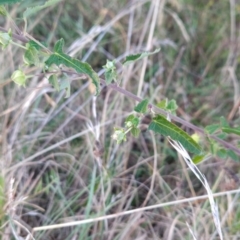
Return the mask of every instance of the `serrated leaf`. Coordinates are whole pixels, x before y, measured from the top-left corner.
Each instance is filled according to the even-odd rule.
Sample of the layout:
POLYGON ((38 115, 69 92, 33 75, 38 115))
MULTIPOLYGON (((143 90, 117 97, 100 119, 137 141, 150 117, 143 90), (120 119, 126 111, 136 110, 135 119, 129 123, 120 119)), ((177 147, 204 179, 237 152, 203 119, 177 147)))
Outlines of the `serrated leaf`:
POLYGON ((140 129, 139 129, 135 127, 134 126, 131 130, 131 134, 136 138, 138 137, 140 133, 140 129))
POLYGON ((229 127, 229 124, 226 119, 222 116, 221 118, 220 116, 220 123, 222 127, 229 127))
POLYGON ((108 85, 113 81, 115 81, 116 83, 117 79, 117 74, 116 70, 115 63, 114 61, 109 61, 108 59, 106 65, 105 65, 102 67, 106 69, 104 75, 105 73, 105 80, 107 85, 108 85))
POLYGON ((64 41, 65 40, 61 39, 55 44, 54 49, 54 53, 49 57, 45 63, 48 66, 46 67, 50 67, 52 64, 56 64, 58 66, 62 64, 68 67, 75 69, 78 73, 82 73, 87 75, 92 79, 92 83, 95 85, 96 89, 96 95, 100 94, 99 93, 100 84, 98 83, 100 82, 99 78, 97 74, 88 63, 79 61, 79 60, 72 58, 66 54, 63 53, 62 49, 64 45, 64 41))
POLYGON ((172 139, 180 142, 185 149, 196 154, 202 153, 201 152, 201 148, 189 135, 176 125, 168 121, 167 119, 160 115, 157 115, 157 116, 153 118, 153 120, 150 124, 148 128, 150 130, 154 131, 154 132, 162 134, 162 135, 171 137, 172 139))
POLYGON ((236 161, 239 161, 239 159, 240 161, 239 156, 237 156, 235 152, 231 150, 227 150, 227 155, 231 158, 236 161))
POLYGON ((209 125, 205 127, 205 131, 209 134, 212 134, 218 130, 220 126, 218 125, 220 124, 211 124, 213 125, 209 125))
POLYGON ((139 123, 139 118, 134 116, 135 115, 131 115, 127 117, 125 121, 125 124, 127 128, 133 127, 131 126, 137 127, 139 123))
POLYGON ((139 113, 146 113, 147 111, 149 100, 147 99, 145 99, 142 101, 138 104, 136 104, 138 105, 134 107, 134 110, 139 113))
POLYGON ((137 54, 127 56, 125 60, 123 61, 123 65, 128 65, 133 62, 139 60, 143 58, 154 54, 159 52, 160 50, 160 48, 156 49, 155 51, 151 52, 145 52, 137 54))
POLYGON ((0 5, 7 4, 11 4, 16 3, 21 1, 23 0, 0 0, 0 5))
POLYGON ((44 5, 37 6, 28 8, 24 11, 23 16, 23 18, 26 18, 34 14, 43 9, 51 6, 55 4, 60 2, 62 0, 49 0, 47 1, 46 1, 44 5))
POLYGON ((51 85, 53 86, 56 91, 60 91, 60 88, 57 77, 54 73, 54 75, 51 75, 48 80, 51 85))
POLYGON ((65 98, 71 97, 70 96, 71 90, 70 81, 67 79, 62 79, 60 83, 60 90, 66 89, 64 90, 66 90, 66 94, 65 98))
POLYGON ((230 133, 238 135, 240 135, 240 128, 236 128, 226 127, 222 127, 222 131, 225 133, 230 133))
POLYGON ((196 155, 198 156, 194 156, 192 159, 192 160, 194 164, 198 164, 198 163, 202 162, 205 156, 206 155, 196 155))

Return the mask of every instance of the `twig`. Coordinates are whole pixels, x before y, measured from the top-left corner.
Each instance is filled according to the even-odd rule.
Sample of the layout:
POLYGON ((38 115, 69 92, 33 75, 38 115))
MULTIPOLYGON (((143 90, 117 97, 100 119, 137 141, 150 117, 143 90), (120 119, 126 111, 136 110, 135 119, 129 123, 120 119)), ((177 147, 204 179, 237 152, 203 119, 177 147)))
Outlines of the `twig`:
MULTIPOLYGON (((205 135, 205 130, 192 124, 178 117, 171 114, 170 114, 162 109, 159 108, 151 104, 149 104, 148 107, 153 109, 157 112, 164 115, 169 115, 171 119, 175 121, 176 122, 183 124, 186 127, 193 129, 193 130, 205 135)), ((122 88, 118 86, 116 85, 118 84, 111 84, 107 86, 111 88, 113 88, 112 89, 125 95, 125 96, 130 98, 138 102, 141 102, 142 100, 141 98, 122 88)), ((240 156, 240 149, 239 149, 233 145, 213 135, 209 135, 209 137, 213 139, 225 147, 225 148, 233 150, 234 152, 240 156)), ((17 34, 13 34, 12 37, 24 43, 25 43, 29 40, 28 39, 22 36, 17 34)), ((100 79, 100 81, 102 84, 102 85, 106 86, 106 83, 104 79, 100 79)), ((7 32, 7 30, 1 27, 0 26, 0 31, 7 32)), ((78 74, 72 71, 69 71, 67 72, 79 75, 78 74)))

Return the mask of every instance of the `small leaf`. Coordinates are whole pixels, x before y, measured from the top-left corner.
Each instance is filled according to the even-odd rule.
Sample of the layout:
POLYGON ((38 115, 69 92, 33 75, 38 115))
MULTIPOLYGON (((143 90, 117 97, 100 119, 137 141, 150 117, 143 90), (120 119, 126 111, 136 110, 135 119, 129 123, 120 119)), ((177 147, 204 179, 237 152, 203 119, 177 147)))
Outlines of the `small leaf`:
POLYGON ((60 88, 57 77, 54 73, 53 75, 50 76, 48 80, 51 85, 53 86, 56 91, 60 91, 60 88))
POLYGON ((205 156, 206 155, 197 155, 193 157, 192 160, 194 164, 197 164, 203 161, 205 156))
POLYGON ((217 150, 216 155, 221 158, 224 159, 227 157, 227 153, 226 149, 221 148, 217 150))
POLYGON ((71 97, 70 96, 71 89, 70 82, 68 79, 63 79, 62 81, 61 79, 60 86, 60 90, 66 89, 66 94, 65 98, 71 97))
POLYGON ((168 103, 168 99, 165 99, 156 104, 156 106, 162 109, 166 109, 168 103))
POLYGON ((240 135, 240 128, 236 128, 226 127, 222 127, 222 131, 225 133, 230 133, 238 135, 240 135))
POLYGON ((209 134, 212 134, 218 130, 220 126, 218 125, 220 124, 211 124, 213 125, 209 125, 205 127, 205 131, 209 134))
POLYGON ((114 134, 112 136, 113 139, 116 140, 118 144, 119 144, 124 141, 126 141, 126 135, 124 129, 118 128, 114 128, 114 134))
POLYGON ((2 32, 0 32, 0 44, 2 47, 2 49, 4 49, 11 43, 12 37, 11 29, 8 29, 10 30, 6 33, 2 32))
POLYGON ((23 58, 24 62, 28 65, 33 65, 38 66, 39 64, 39 60, 38 51, 36 47, 28 43, 27 42, 26 47, 27 49, 24 54, 23 58))
POLYGON ((139 113, 146 113, 147 111, 149 100, 148 99, 144 99, 144 100, 140 102, 137 106, 134 107, 134 110, 139 113))
MULTIPOLYGON (((7 12, 4 6, 0 6, 0 15, 7 16, 7 12)), ((1 4, 1 0, 0 0, 0 4, 1 4)))
POLYGON ((154 54, 159 52, 160 50, 160 48, 156 49, 155 51, 151 52, 145 52, 137 54, 127 56, 125 60, 123 61, 123 65, 128 65, 133 62, 139 60, 143 58, 154 54))
POLYGON ((21 1, 23 0, 0 0, 0 5, 7 4, 11 4, 16 3, 21 1))
POLYGON ((166 110, 170 111, 171 113, 175 113, 176 109, 177 111, 178 105, 177 106, 176 101, 173 99, 171 100, 167 103, 166 110))
POLYGON ((139 129, 135 127, 134 126, 131 130, 131 134, 136 138, 138 137, 140 133, 140 129, 139 129))
MULTIPOLYGON (((38 50, 40 50, 42 47, 36 42, 32 40, 31 40, 28 42, 29 46, 33 47, 38 50)), ((44 43, 43 44, 44 46, 44 43)))
POLYGON ((34 14, 43 9, 51 6, 61 1, 62 0, 50 0, 46 1, 44 5, 37 6, 28 8, 24 11, 23 16, 23 18, 26 18, 32 15, 33 14, 34 14))
POLYGON ((221 118, 220 116, 220 121, 221 127, 229 127, 229 124, 226 119, 222 116, 221 118))
POLYGON ((74 69, 79 73, 82 73, 87 75, 92 79, 92 83, 95 85, 96 89, 96 95, 98 95, 99 94, 100 82, 99 78, 97 74, 88 63, 82 62, 69 56, 63 53, 62 49, 64 45, 64 40, 62 39, 58 41, 57 42, 54 47, 54 53, 49 57, 45 63, 48 69, 52 64, 56 64, 58 66, 62 64, 63 64, 68 67, 70 67, 74 69))
POLYGON ((162 134, 162 135, 171 137, 174 140, 178 141, 182 144, 185 149, 196 154, 198 154, 201 152, 201 148, 189 135, 176 125, 168 121, 167 119, 160 115, 157 115, 157 116, 153 118, 153 120, 150 124, 148 128, 150 130, 154 131, 154 132, 162 134))
POLYGON ((131 115, 127 117, 125 121, 125 124, 127 128, 133 127, 131 126, 137 127, 139 123, 139 118, 134 116, 135 115, 131 115))
POLYGON ((17 70, 15 71, 14 71, 11 77, 12 81, 13 81, 20 86, 24 86, 25 87, 27 77, 26 76, 22 70, 17 70))
POLYGON ((102 67, 106 69, 105 72, 105 80, 107 85, 108 85, 113 81, 115 81, 116 83, 117 79, 117 74, 116 70, 115 63, 114 61, 110 61, 108 59, 106 65, 105 65, 102 67))
POLYGON ((227 155, 231 158, 236 161, 239 161, 239 158, 234 151, 230 150, 227 150, 227 155))

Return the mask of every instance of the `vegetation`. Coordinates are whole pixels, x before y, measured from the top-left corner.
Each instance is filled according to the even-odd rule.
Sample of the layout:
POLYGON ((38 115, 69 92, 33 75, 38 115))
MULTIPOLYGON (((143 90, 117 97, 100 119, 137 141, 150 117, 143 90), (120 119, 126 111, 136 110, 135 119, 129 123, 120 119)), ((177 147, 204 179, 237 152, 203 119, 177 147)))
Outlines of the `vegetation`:
POLYGON ((0 193, 1 239, 219 239, 238 239, 240 223, 238 200, 240 142, 239 113, 240 97, 238 74, 239 50, 238 43, 239 5, 233 1, 202 1, 197 3, 189 0, 177 1, 138 1, 129 3, 124 1, 76 1, 53 0, 33 2, 29 0, 0 1, 1 80, 0 84, 1 94, 1 158, 0 193))

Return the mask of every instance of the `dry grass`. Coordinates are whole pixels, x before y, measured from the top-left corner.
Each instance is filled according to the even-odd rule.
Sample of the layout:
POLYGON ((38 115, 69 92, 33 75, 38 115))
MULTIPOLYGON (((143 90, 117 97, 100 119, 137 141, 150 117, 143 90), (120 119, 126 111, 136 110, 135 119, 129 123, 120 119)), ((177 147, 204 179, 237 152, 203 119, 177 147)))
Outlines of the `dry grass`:
MULTIPOLYGON (((16 87, 10 80, 11 73, 22 64, 22 50, 14 46, 9 46, 5 51, 1 51, 0 64, 1 73, 0 84, 1 168, 0 193, 6 197, 0 201, 1 239, 101 239, 105 240, 148 239, 193 239, 193 234, 198 240, 219 239, 215 228, 210 205, 204 188, 184 162, 182 158, 171 146, 166 139, 143 130, 137 140, 129 136, 128 140, 120 145, 116 144, 111 137, 114 127, 123 125, 124 120, 132 111, 136 103, 110 88, 104 88, 98 98, 93 97, 89 89, 87 80, 74 75, 69 76, 72 80, 72 95, 66 100, 64 92, 55 93, 37 68, 28 68, 27 72, 34 75, 25 89, 16 87)), ((146 1, 82 1, 72 0, 63 2, 56 7, 43 10, 28 22, 27 33, 40 41, 45 41, 51 48, 58 38, 64 38, 66 42, 66 52, 73 56, 88 62, 103 76, 101 69, 108 59, 123 59, 127 54, 161 47, 161 52, 123 68, 119 65, 122 87, 135 94, 144 97, 149 97, 153 104, 165 98, 176 99, 179 106, 178 116, 199 126, 204 126, 217 122, 220 116, 225 116, 233 126, 239 126, 239 52, 239 5, 233 1, 202 1, 198 3, 191 1, 160 0, 146 1)), ((238 186, 239 180, 240 164, 229 159, 222 159, 216 156, 211 156, 198 167, 205 176, 213 192, 219 209, 223 239, 239 239, 240 215, 238 186)), ((22 5, 11 7, 11 15, 20 29, 25 25, 18 19, 24 8, 30 1, 26 0, 22 5)), ((1 26, 15 30, 11 22, 0 19, 1 26)), ((239 139, 233 136, 227 140, 239 147, 239 139)), ((203 139, 202 145, 206 147, 208 142, 203 139)))

